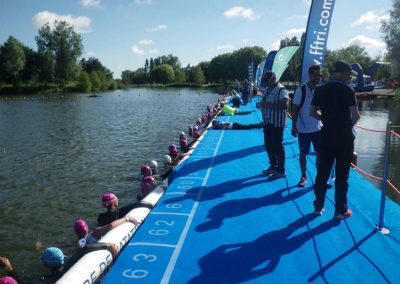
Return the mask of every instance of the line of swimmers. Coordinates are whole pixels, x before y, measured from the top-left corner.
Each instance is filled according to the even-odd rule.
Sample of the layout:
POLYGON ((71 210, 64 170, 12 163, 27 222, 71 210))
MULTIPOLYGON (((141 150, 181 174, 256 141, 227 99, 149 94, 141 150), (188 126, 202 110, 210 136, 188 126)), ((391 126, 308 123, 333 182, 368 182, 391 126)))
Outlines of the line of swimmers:
POLYGON ((163 172, 159 174, 157 161, 153 160, 147 165, 141 166, 141 193, 137 196, 138 202, 126 206, 120 207, 117 196, 113 193, 109 192, 103 194, 101 198, 101 204, 107 211, 99 214, 97 220, 98 225, 95 229, 91 230, 85 220, 81 219, 76 220, 74 224, 74 230, 77 237, 77 249, 73 255, 66 260, 63 252, 60 248, 54 247, 49 247, 44 249, 42 244, 38 243, 36 249, 41 252, 40 260, 50 273, 36 278, 31 277, 27 278, 20 275, 14 268, 8 258, 4 257, 0 257, 0 265, 8 275, 0 278, 0 284, 49 283, 54 283, 85 254, 98 250, 109 250, 115 260, 118 254, 116 246, 112 243, 99 243, 98 241, 111 230, 125 223, 130 223, 134 226, 139 226, 140 222, 132 216, 126 215, 133 209, 143 207, 152 209, 153 205, 142 200, 146 196, 158 186, 155 177, 159 177, 163 180, 170 177, 172 172, 181 159, 186 156, 192 145, 203 133, 200 129, 204 124, 204 129, 221 111, 220 103, 226 101, 226 94, 214 105, 208 105, 206 113, 198 119, 193 127, 189 127, 189 135, 192 139, 190 144, 184 132, 181 132, 179 139, 180 143, 180 152, 175 145, 171 144, 168 149, 170 154, 163 157, 163 172))

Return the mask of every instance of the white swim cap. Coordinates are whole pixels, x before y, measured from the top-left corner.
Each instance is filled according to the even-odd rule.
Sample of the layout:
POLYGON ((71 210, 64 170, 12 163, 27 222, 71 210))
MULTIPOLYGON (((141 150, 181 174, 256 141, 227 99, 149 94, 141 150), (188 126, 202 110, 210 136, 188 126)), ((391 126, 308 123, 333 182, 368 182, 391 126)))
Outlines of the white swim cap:
POLYGON ((169 155, 165 155, 163 159, 163 163, 165 164, 166 163, 171 163, 171 161, 172 161, 170 156, 169 155))
POLYGON ((151 162, 150 160, 149 166, 152 168, 157 168, 158 164, 157 161, 153 160, 151 162))

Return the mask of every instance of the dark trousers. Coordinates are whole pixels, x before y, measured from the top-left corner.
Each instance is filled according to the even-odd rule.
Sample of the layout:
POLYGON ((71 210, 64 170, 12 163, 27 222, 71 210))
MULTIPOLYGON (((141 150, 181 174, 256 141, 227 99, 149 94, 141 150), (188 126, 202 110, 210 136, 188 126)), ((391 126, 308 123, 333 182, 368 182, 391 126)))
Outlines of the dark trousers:
POLYGON ((248 96, 249 96, 248 92, 244 91, 243 90, 242 95, 243 105, 247 105, 248 101, 248 96))
POLYGON ((348 181, 350 166, 354 149, 354 136, 350 127, 346 126, 334 127, 329 128, 323 127, 321 131, 320 146, 320 157, 315 184, 314 191, 316 200, 314 202, 315 210, 320 211, 324 206, 327 189, 327 183, 335 158, 336 162, 335 197, 335 215, 342 214, 347 211, 347 203, 348 181))
POLYGON ((264 145, 268 155, 269 159, 270 167, 280 173, 285 173, 285 150, 283 144, 283 133, 284 127, 275 127, 269 123, 264 126, 264 145))

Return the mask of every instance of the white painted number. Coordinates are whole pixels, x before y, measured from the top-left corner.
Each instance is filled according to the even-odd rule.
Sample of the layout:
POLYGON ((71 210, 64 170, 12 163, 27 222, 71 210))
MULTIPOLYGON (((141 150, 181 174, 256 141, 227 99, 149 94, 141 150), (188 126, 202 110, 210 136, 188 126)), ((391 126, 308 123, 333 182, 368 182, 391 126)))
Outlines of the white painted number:
POLYGON ((162 225, 173 226, 175 221, 168 221, 170 222, 163 220, 158 220, 154 223, 159 226, 160 225, 162 225))
POLYGON ((143 278, 147 276, 148 275, 148 271, 144 270, 134 270, 128 269, 123 271, 123 276, 127 278, 143 278))
POLYGON ((152 235, 159 235, 161 236, 166 235, 170 232, 167 230, 149 230, 149 234, 152 235))
POLYGON ((139 254, 138 254, 133 257, 134 262, 135 261, 141 261, 141 259, 142 259, 149 262, 153 262, 157 260, 157 258, 155 255, 139 254))
POLYGON ((180 208, 183 206, 180 204, 167 204, 166 206, 167 208, 176 209, 180 208))

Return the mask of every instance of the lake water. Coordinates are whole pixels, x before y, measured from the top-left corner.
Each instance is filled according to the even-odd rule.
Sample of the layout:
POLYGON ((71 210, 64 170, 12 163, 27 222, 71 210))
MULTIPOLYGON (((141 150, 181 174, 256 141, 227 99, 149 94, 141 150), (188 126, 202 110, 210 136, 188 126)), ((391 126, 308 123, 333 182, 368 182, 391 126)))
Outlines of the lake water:
MULTIPOLYGON (((68 254, 75 239, 72 225, 77 218, 83 218, 94 228, 98 212, 104 211, 100 204, 100 198, 103 192, 111 191, 116 193, 122 205, 135 201, 139 188, 139 167, 153 159, 160 161, 167 152, 168 144, 177 143, 180 131, 188 129, 205 110, 207 104, 215 102, 219 97, 215 93, 186 89, 158 89, 136 88, 128 90, 105 93, 96 98, 90 98, 85 95, 18 97, 10 101, 0 96, 0 198, 1 202, 0 219, 0 254, 9 257, 18 271, 23 274, 41 273, 43 269, 39 260, 39 254, 35 250, 35 243, 41 241, 46 246, 58 246, 68 254)), ((366 171, 382 177, 384 144, 384 134, 357 129, 356 148, 359 166, 366 171)), ((384 130, 388 119, 392 119, 393 125, 400 125, 400 105, 392 100, 362 101, 362 118, 359 125, 376 130, 384 130)), ((393 139, 391 153, 389 177, 395 185, 400 186, 399 174, 400 166, 400 139, 393 139)))

